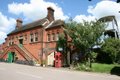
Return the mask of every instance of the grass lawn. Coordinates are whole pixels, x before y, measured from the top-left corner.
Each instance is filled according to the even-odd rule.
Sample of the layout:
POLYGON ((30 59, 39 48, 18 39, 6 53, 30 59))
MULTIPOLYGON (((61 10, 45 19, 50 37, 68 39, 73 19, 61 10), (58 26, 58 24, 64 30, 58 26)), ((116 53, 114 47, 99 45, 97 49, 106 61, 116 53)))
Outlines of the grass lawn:
POLYGON ((120 70, 120 65, 110 64, 103 64, 97 63, 93 63, 92 66, 92 71, 95 72, 108 73, 112 73, 110 72, 114 69, 116 70, 120 70), (116 69, 116 68, 117 68, 118 69, 116 69))

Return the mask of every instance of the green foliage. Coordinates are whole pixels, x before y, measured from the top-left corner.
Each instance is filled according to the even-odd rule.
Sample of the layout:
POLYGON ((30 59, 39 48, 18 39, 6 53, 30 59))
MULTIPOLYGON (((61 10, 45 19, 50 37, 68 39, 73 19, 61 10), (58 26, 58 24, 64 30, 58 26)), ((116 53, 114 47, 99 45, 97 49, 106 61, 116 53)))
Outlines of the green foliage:
POLYGON ((94 52, 91 53, 92 62, 95 62, 96 56, 97 58, 98 53, 94 52))
POLYGON ((65 25, 64 29, 65 33, 66 33, 71 37, 72 41, 72 45, 76 47, 75 48, 83 53, 85 54, 83 55, 87 58, 88 56, 88 62, 90 62, 90 68, 91 66, 91 55, 90 53, 92 52, 90 52, 93 46, 100 44, 100 37, 103 33, 105 30, 105 24, 101 22, 95 21, 97 22, 93 21, 89 22, 85 21, 82 22, 84 23, 77 23, 72 21, 66 24, 65 25))
POLYGON ((59 40, 57 42, 57 51, 59 51, 58 48, 62 48, 65 49, 67 47, 66 42, 67 44, 67 39, 66 39, 64 34, 62 32, 59 36, 59 40))
POLYGON ((67 56, 67 39, 65 33, 61 33, 59 36, 59 40, 57 42, 57 51, 60 51, 62 53, 63 57, 63 64, 64 66, 68 65, 67 56), (62 51, 59 50, 59 48, 62 48, 62 51))
POLYGON ((105 29, 105 25, 104 24, 100 22, 96 22, 92 21, 91 22, 83 21, 85 22, 81 23, 72 22, 65 25, 66 27, 65 28, 65 32, 72 38, 72 42, 75 47, 79 49, 84 50, 86 52, 87 49, 91 48, 99 42, 98 38, 100 38, 100 37, 104 31, 105 29))
POLYGON ((107 39, 106 39, 102 46, 102 50, 106 53, 111 57, 112 61, 116 63, 116 62, 120 61, 120 40, 118 39, 113 38, 109 38, 107 39))
MULTIPOLYGON (((119 71, 115 74, 120 74, 119 72, 120 68, 120 65, 116 64, 104 64, 96 63, 92 63, 92 68, 90 68, 87 66, 83 64, 80 64, 75 68, 76 70, 85 71, 97 72, 104 73, 112 73, 112 72, 115 67, 119 68, 117 70, 119 71)), ((115 72, 116 72, 116 71, 115 70, 115 72)))

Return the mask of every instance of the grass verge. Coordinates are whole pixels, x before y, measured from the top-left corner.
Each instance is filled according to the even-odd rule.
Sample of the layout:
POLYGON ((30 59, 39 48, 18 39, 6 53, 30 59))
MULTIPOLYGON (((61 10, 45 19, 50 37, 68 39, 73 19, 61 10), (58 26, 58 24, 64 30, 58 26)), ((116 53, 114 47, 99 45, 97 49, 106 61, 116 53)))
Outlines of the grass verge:
POLYGON ((111 73, 112 70, 116 67, 120 68, 120 65, 114 64, 103 64, 97 63, 93 63, 92 66, 92 71, 95 72, 107 73, 111 73))

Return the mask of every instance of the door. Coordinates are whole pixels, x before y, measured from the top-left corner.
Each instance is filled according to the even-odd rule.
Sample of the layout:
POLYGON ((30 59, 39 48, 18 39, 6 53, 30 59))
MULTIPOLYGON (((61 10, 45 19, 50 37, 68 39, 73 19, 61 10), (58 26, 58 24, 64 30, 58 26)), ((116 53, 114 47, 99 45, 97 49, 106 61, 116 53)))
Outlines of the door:
POLYGON ((15 53, 13 52, 8 52, 8 62, 11 63, 15 61, 15 53))
POLYGON ((53 52, 49 55, 48 56, 48 65, 50 66, 54 66, 54 52, 53 52))

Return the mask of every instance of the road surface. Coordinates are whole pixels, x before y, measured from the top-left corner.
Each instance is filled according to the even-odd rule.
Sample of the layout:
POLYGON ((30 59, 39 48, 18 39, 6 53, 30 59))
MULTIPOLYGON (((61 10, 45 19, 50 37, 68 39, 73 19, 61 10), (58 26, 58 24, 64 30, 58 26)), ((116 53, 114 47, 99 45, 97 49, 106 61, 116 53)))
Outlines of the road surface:
POLYGON ((49 68, 38 67, 32 66, 23 65, 11 63, 4 63, 0 62, 0 80, 120 80, 120 77, 118 76, 108 74, 94 73, 87 72, 73 71, 65 69, 49 68))

